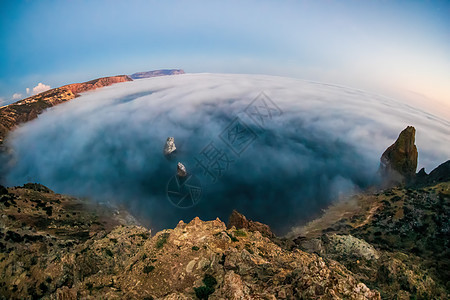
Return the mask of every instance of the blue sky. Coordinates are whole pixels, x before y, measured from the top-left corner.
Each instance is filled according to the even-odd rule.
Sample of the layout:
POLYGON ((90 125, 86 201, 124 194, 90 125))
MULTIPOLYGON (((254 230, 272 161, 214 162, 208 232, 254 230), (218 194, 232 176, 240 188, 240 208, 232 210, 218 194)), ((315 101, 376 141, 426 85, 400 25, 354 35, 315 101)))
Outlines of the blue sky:
POLYGON ((55 87, 74 82, 86 81, 98 77, 163 68, 182 68, 187 72, 252 73, 287 76, 336 83, 369 90, 410 101, 439 112, 450 110, 450 1, 201 1, 0 1, 0 100, 4 103, 12 102, 14 93, 26 97, 26 88, 32 89, 39 83, 55 87))

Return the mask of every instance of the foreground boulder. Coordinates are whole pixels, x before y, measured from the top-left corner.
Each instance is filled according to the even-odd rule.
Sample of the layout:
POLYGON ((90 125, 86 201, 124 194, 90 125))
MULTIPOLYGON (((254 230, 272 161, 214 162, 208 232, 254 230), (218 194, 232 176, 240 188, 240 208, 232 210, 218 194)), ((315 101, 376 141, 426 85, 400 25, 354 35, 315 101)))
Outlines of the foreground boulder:
POLYGON ((391 185, 402 184, 406 182, 410 182, 414 177, 417 169, 418 152, 415 143, 415 127, 409 126, 401 132, 395 143, 388 147, 382 155, 380 161, 380 167, 379 171, 384 181, 385 185, 391 185))
POLYGON ((262 223, 249 220, 246 217, 235 210, 233 210, 233 211, 229 218, 227 228, 230 229, 234 227, 237 229, 245 229, 251 231, 258 231, 263 235, 270 238, 275 237, 270 228, 268 225, 262 223))

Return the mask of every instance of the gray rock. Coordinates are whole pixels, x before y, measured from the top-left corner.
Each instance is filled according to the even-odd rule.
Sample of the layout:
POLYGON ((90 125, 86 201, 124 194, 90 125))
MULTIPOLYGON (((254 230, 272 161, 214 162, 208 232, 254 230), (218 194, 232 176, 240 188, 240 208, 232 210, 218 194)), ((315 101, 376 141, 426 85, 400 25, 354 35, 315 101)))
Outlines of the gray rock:
POLYGON ((164 155, 167 155, 165 156, 172 154, 176 149, 175 142, 173 137, 168 137, 165 144, 164 149, 164 155))
POLYGON ((180 177, 184 177, 188 174, 187 173, 185 166, 180 162, 178 162, 177 167, 177 175, 180 177))

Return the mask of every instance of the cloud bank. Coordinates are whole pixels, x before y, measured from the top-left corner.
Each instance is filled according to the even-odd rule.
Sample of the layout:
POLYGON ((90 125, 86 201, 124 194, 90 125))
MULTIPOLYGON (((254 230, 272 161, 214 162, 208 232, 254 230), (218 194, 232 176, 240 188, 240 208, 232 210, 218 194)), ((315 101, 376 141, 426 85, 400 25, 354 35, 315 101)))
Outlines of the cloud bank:
POLYGON ((419 167, 424 166, 429 171, 448 158, 450 123, 397 101, 362 91, 333 85, 272 76, 219 74, 187 74, 174 76, 145 79, 118 84, 88 93, 79 98, 53 108, 13 132, 6 141, 13 150, 13 157, 6 172, 6 185, 20 185, 29 181, 43 183, 57 192, 89 197, 97 201, 110 201, 125 205, 146 224, 156 229, 175 226, 180 219, 189 220, 196 216, 205 219, 217 218, 226 219, 234 208, 251 218, 269 224, 279 235, 287 232, 291 226, 303 223, 318 215, 323 208, 336 199, 377 183, 375 175, 381 154, 408 124, 417 128, 416 142, 419 150, 419 167), (181 209, 173 205, 167 197, 168 184, 175 174, 178 161, 182 162, 201 184, 202 198, 193 208, 181 209), (220 155, 221 172, 214 180, 201 166, 199 161, 220 155), (162 154, 165 140, 173 135, 177 148, 176 158, 166 159, 162 154), (266 101, 273 110, 266 109, 258 96, 262 91, 267 96, 266 101), (233 148, 229 145, 234 136, 239 145, 233 148), (235 136, 239 132, 246 132, 246 137, 235 136), (261 115, 266 116, 262 125, 261 115))

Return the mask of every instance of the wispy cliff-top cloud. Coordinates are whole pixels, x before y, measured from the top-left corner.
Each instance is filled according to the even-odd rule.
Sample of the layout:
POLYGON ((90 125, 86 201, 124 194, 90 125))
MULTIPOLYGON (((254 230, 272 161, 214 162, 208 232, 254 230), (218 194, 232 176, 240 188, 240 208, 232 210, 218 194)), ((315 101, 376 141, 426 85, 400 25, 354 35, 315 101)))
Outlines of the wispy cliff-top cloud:
MULTIPOLYGON (((32 95, 35 95, 46 91, 50 89, 51 87, 48 85, 44 84, 40 82, 39 84, 32 88, 32 95)), ((27 92, 28 94, 29 90, 27 87, 27 92)))
MULTIPOLYGON (((18 185, 30 181, 43 183, 58 192, 90 197, 98 201, 112 201, 124 204, 154 228, 172 227, 181 219, 188 220, 196 216, 207 219, 218 217, 225 219, 235 207, 251 218, 268 223, 279 233, 286 232, 292 225, 307 221, 319 213, 322 208, 340 196, 357 191, 374 183, 381 153, 394 142, 400 131, 410 124, 416 127, 419 153, 419 167, 424 166, 429 171, 448 158, 450 123, 397 101, 362 91, 339 86, 271 76, 210 74, 188 74, 171 77, 152 78, 118 84, 95 91, 51 109, 35 120, 24 125, 10 135, 8 142, 14 153, 14 166, 7 173, 7 185, 18 185), (190 209, 179 209, 169 202, 166 189, 175 172, 178 160, 200 180, 203 196, 199 203, 190 209), (248 106, 263 91, 272 105, 273 118, 262 124, 258 116, 248 112, 248 106), (221 154, 223 171, 215 180, 201 167, 200 160, 215 153, 212 144, 221 154), (174 136, 178 154, 173 161, 163 157, 163 146, 168 136, 174 136), (235 131, 246 131, 248 139, 237 136, 242 143, 237 150, 229 146, 237 120, 243 123, 235 131)), ((269 111, 260 102, 256 109, 266 116, 269 111)))
POLYGON ((14 93, 12 97, 13 100, 18 100, 22 98, 22 94, 18 93, 14 93))

